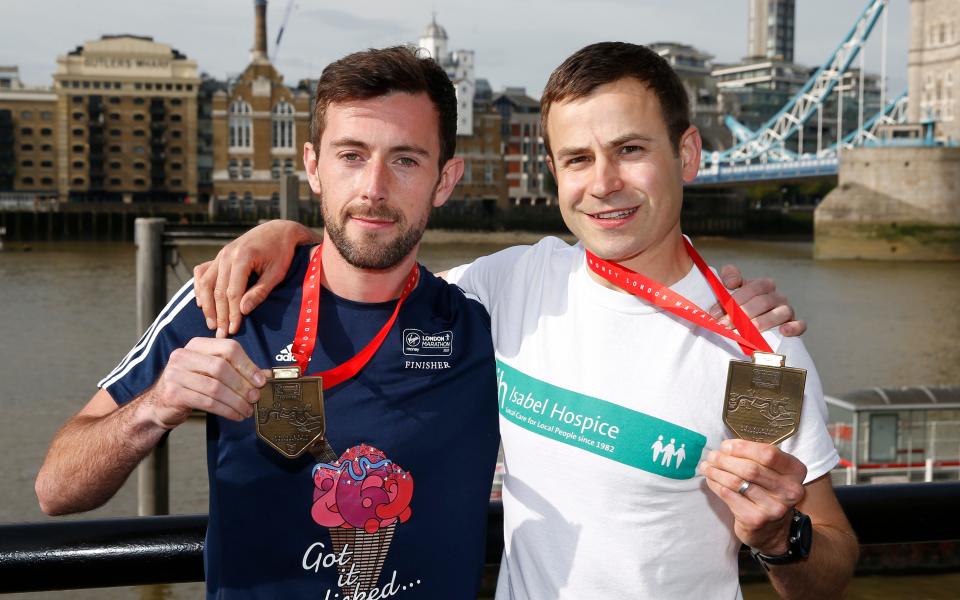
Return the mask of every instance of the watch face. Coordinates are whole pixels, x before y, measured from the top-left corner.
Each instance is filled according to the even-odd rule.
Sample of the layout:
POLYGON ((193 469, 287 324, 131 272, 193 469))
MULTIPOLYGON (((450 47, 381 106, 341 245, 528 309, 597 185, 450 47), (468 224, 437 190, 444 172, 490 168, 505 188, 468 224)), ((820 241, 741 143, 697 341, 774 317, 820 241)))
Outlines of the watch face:
POLYGON ((796 516, 799 522, 798 525, 797 537, 799 538, 799 556, 806 559, 810 551, 812 540, 812 524, 809 516, 798 512, 796 516))

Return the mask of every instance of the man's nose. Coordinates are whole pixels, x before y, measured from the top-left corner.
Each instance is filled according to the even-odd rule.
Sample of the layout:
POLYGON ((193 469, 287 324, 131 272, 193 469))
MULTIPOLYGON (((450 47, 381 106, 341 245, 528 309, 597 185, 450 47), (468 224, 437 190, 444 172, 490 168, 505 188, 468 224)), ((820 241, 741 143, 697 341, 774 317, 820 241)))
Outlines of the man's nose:
POLYGON ((622 189, 623 185, 620 175, 617 163, 602 156, 598 156, 594 164, 594 176, 590 191, 592 195, 598 198, 604 198, 622 189))
POLYGON ((385 200, 387 196, 389 170, 383 161, 373 158, 368 161, 364 171, 364 178, 362 188, 363 199, 373 202, 385 200))

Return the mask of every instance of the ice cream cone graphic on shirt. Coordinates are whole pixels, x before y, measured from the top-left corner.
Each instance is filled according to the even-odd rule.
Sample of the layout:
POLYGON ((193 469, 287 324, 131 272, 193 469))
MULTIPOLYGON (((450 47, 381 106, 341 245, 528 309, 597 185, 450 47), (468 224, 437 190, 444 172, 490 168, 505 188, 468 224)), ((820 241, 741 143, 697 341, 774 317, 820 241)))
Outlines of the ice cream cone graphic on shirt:
POLYGON ((409 506, 413 493, 413 478, 379 450, 366 444, 347 449, 334 463, 320 463, 314 467, 313 476, 315 485, 311 514, 315 522, 329 528, 332 552, 346 558, 337 564, 339 583, 344 600, 349 600, 376 587, 398 523, 406 522, 412 514, 409 506))

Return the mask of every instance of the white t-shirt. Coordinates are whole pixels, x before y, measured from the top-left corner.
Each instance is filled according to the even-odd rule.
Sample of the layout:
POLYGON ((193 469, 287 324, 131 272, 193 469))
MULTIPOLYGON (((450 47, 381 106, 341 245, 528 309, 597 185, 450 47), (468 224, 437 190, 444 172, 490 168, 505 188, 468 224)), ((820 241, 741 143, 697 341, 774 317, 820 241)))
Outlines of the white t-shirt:
MULTIPOLYGON (((505 460, 504 484, 505 545, 497 591, 498 600, 613 598, 740 598, 737 563, 740 542, 734 535, 732 514, 694 470, 705 454, 729 437, 721 416, 729 360, 745 358, 736 343, 663 311, 631 295, 603 287, 589 276, 582 246, 570 246, 556 238, 546 238, 533 246, 510 248, 450 271, 448 280, 479 298, 491 313, 497 362, 501 431, 505 460)), ((829 472, 839 460, 825 426, 826 411, 818 374, 801 340, 765 332, 772 349, 787 356, 787 365, 808 370, 799 433, 779 446, 807 464, 809 482, 829 472)), ((702 274, 695 268, 671 288, 703 308, 716 302, 702 274)))

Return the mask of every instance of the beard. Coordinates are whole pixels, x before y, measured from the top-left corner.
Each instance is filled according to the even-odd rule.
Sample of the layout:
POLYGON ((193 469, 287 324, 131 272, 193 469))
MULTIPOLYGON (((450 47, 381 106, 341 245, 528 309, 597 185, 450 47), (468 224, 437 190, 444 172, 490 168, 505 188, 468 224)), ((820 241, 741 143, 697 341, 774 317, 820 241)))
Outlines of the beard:
POLYGON ((328 210, 321 196, 320 207, 326 233, 340 254, 351 266, 362 269, 384 270, 396 266, 412 252, 421 239, 427 224, 426 214, 421 222, 409 225, 401 212, 382 204, 374 206, 364 206, 345 210, 342 220, 338 220, 328 210), (388 219, 394 222, 399 232, 397 237, 385 240, 373 232, 362 232, 355 240, 348 237, 345 228, 346 219, 351 216, 378 219, 388 219))

